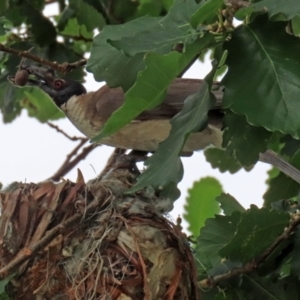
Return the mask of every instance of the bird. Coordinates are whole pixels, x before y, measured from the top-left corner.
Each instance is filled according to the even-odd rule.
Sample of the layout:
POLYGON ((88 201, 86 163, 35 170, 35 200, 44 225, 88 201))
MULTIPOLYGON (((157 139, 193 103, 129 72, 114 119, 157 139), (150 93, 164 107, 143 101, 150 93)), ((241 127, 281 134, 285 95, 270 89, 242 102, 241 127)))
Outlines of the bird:
MULTIPOLYGON (((23 66, 19 72, 26 70, 30 76, 27 76, 22 85, 22 87, 27 79, 27 85, 37 86, 49 95, 53 101, 65 114, 75 127, 87 137, 91 139, 97 136, 101 131, 104 125, 114 111, 118 109, 124 102, 124 92, 120 87, 114 88, 105 85, 95 92, 87 92, 84 86, 80 83, 74 80, 57 77, 53 69, 46 68, 35 66, 23 66)), ((182 110, 185 100, 188 96, 197 92, 202 84, 202 80, 177 78, 171 84, 162 103, 156 108, 142 112, 139 116, 117 132, 109 136, 102 139, 99 143, 118 148, 152 152, 157 150, 159 143, 163 141, 168 137, 171 127, 170 120, 178 113, 182 110)), ((188 155, 195 151, 200 150, 212 145, 221 148, 222 146, 222 113, 220 113, 220 107, 223 95, 222 86, 216 82, 213 86, 213 92, 217 100, 215 108, 208 114, 208 122, 206 128, 200 132, 190 134, 183 147, 182 152, 188 155)), ((16 76, 13 76, 8 79, 17 86, 16 76)))
MULTIPOLYGON (((121 107, 124 102, 125 96, 123 91, 120 87, 112 88, 106 85, 94 92, 87 92, 82 84, 74 80, 57 77, 53 69, 30 65, 31 66, 21 65, 15 76, 9 76, 8 80, 18 86, 37 86, 49 95, 58 108, 62 110, 70 121, 86 136, 92 139, 98 135, 107 121, 114 111, 121 107)), ((169 135, 171 128, 170 120, 182 110, 186 98, 198 91, 203 81, 198 79, 189 79, 177 78, 171 83, 161 104, 153 109, 142 112, 139 116, 117 132, 100 140, 102 144, 125 150, 130 149, 135 151, 150 152, 155 152, 160 142, 164 141, 169 135)), ((212 145, 222 150, 223 122, 224 113, 221 108, 224 90, 222 85, 215 82, 212 86, 212 92, 216 99, 216 106, 208 112, 208 119, 207 126, 201 132, 191 133, 183 146, 181 155, 190 156, 194 151, 201 150, 212 145)), ((259 155, 259 160, 274 166, 300 184, 300 171, 287 162, 272 150, 267 150, 259 155)))

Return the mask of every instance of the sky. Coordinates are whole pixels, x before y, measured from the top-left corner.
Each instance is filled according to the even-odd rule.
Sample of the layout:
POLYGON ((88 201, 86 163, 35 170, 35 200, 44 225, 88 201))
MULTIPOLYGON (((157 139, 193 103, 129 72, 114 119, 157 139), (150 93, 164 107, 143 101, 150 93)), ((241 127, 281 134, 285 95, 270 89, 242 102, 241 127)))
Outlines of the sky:
MULTIPOLYGON (((1 117, 0 124, 1 143, 0 146, 0 182, 5 186, 14 181, 31 182, 40 182, 48 178, 55 173, 76 144, 67 139, 46 124, 42 124, 35 119, 28 116, 25 110, 21 114, 16 120, 9 124, 4 124, 1 117)), ((233 175, 227 173, 220 173, 217 169, 213 169, 206 161, 202 150, 196 153, 191 157, 183 158, 184 168, 185 171, 183 180, 179 184, 181 195, 180 199, 175 202, 174 210, 170 214, 173 219, 176 219, 178 215, 183 215, 184 211, 183 207, 188 193, 194 182, 208 176, 216 177, 222 185, 224 192, 233 195, 246 209, 251 204, 262 205, 262 197, 267 187, 265 183, 267 176, 267 171, 271 167, 263 163, 258 163, 249 173, 242 170, 233 175)), ((101 171, 114 148, 102 146, 94 150, 85 160, 80 162, 74 169, 65 176, 65 179, 76 180, 77 168, 81 170, 86 181, 96 177, 101 171)), ((196 62, 187 72, 184 76, 186 78, 203 78, 210 71, 210 63, 207 56, 205 63, 196 62)), ((71 136, 83 136, 66 118, 53 122, 57 125, 71 136)), ((88 74, 85 85, 88 91, 96 91, 102 84, 94 80, 92 74, 88 74)))

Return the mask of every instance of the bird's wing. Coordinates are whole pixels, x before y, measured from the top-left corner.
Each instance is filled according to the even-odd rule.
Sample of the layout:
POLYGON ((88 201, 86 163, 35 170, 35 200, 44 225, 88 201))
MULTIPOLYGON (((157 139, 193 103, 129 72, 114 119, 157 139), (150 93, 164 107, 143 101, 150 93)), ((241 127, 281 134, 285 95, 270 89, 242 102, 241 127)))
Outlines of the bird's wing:
MULTIPOLYGON (((156 119, 171 119, 175 115, 182 110, 185 99, 199 90, 201 86, 202 80, 192 79, 186 79, 178 78, 172 83, 168 89, 163 103, 153 109, 142 112, 135 120, 144 121, 156 119)), ((110 117, 112 113, 124 103, 124 94, 121 88, 116 88, 112 89, 106 86, 104 86, 96 92, 92 93, 90 101, 95 102, 95 106, 91 104, 91 107, 96 107, 96 112, 104 122, 110 117), (101 98, 101 102, 97 100, 101 98)), ((223 95, 222 87, 218 83, 214 83, 212 91, 217 99, 215 108, 219 110, 223 95)), ((95 112, 89 112, 94 114, 95 112)))

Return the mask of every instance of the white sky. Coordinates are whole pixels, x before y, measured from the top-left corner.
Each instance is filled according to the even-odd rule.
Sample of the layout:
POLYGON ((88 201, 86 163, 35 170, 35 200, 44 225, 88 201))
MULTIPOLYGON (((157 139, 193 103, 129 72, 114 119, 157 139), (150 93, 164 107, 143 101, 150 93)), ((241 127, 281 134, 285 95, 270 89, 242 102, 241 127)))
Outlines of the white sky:
MULTIPOLYGON (((25 111, 13 123, 4 125, 1 118, 0 125, 1 142, 0 151, 0 182, 6 185, 14 181, 33 182, 39 182, 45 180, 55 173, 65 159, 67 154, 75 147, 75 142, 70 141, 47 125, 39 123, 36 119, 28 117, 25 111)), ((174 219, 179 215, 184 215, 183 207, 187 194, 187 190, 192 187, 194 181, 198 180, 203 177, 210 176, 216 177, 222 184, 224 192, 231 194, 247 208, 251 203, 261 206, 262 202, 262 196, 266 189, 265 181, 267 177, 266 171, 271 167, 267 165, 259 162, 251 172, 240 171, 236 174, 232 175, 227 172, 222 174, 217 170, 212 169, 209 163, 206 162, 203 152, 198 152, 191 157, 183 159, 185 171, 184 177, 182 181, 179 185, 182 195, 175 203, 175 207, 171 214, 174 219)), ((86 181, 97 176, 104 166, 113 149, 106 146, 102 146, 93 151, 91 154, 66 176, 66 178, 74 181, 76 178, 76 169, 80 168, 86 181)), ((198 62, 185 74, 185 78, 202 78, 210 71, 210 63, 201 64, 198 62)), ((82 134, 66 119, 53 122, 70 135, 82 136, 82 134)), ((94 81, 93 77, 90 73, 85 84, 88 91, 93 91, 98 89, 102 85, 94 81)))

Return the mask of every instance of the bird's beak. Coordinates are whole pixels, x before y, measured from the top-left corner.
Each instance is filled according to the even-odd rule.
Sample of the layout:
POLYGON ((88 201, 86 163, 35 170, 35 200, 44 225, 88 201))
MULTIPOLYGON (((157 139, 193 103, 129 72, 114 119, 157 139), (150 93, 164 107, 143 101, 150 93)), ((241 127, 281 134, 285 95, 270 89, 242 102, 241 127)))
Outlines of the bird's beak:
POLYGON ((46 68, 35 66, 28 66, 24 65, 19 68, 19 69, 15 76, 8 76, 8 80, 17 86, 35 86, 40 88, 45 92, 51 97, 52 97, 56 96, 56 92, 53 88, 53 82, 56 77, 53 69, 46 68), (20 79, 23 80, 21 85, 18 78, 22 76, 22 71, 25 78, 26 79, 20 79))

